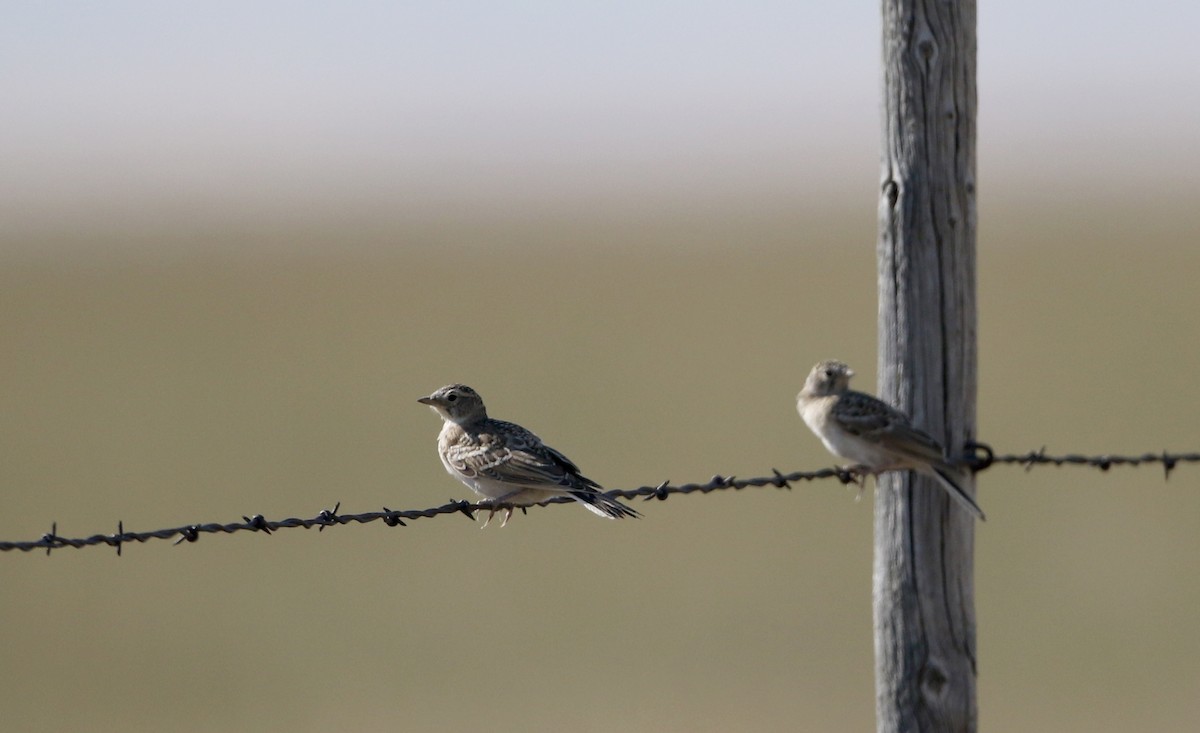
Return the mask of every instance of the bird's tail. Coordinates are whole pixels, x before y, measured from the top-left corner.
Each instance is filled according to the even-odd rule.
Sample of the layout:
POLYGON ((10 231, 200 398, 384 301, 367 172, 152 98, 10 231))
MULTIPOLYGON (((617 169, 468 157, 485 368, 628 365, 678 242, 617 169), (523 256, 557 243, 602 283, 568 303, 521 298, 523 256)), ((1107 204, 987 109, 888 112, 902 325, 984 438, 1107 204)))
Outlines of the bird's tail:
POLYGON ((640 513, 617 500, 594 489, 570 491, 571 495, 585 507, 597 515, 612 519, 641 517, 640 513))
POLYGON ((982 522, 986 520, 984 513, 974 499, 952 477, 952 470, 948 467, 935 465, 932 467, 934 476, 951 497, 957 501, 982 522))

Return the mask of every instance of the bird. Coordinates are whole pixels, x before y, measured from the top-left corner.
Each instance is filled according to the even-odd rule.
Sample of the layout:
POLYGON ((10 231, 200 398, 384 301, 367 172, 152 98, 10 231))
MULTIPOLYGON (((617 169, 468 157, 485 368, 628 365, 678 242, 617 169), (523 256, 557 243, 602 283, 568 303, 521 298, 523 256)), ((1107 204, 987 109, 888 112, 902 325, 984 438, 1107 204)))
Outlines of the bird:
POLYGON ((874 475, 891 470, 912 470, 931 477, 969 512, 982 521, 986 518, 980 507, 954 478, 958 472, 946 459, 942 445, 926 432, 913 425, 907 415, 874 396, 848 389, 854 372, 846 363, 835 360, 824 360, 813 367, 797 397, 797 411, 810 429, 834 455, 854 462, 874 475))
POLYGON ((600 491, 601 485, 582 475, 579 468, 563 454, 547 445, 534 433, 517 424, 490 418, 480 395, 469 386, 455 383, 442 387, 417 401, 430 407, 444 420, 437 442, 440 459, 448 473, 479 494, 492 502, 494 506, 482 526, 486 527, 497 511, 494 505, 507 504, 501 527, 505 526, 512 515, 514 506, 527 506, 560 496, 569 496, 597 515, 608 518, 640 517, 640 513, 600 491))

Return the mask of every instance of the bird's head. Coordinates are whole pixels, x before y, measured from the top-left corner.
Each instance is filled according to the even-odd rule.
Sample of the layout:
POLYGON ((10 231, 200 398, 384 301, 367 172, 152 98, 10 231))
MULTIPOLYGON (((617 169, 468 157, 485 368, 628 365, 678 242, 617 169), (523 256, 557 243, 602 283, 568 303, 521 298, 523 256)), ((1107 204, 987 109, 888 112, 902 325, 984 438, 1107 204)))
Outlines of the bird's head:
POLYGON ((810 372, 804 386, 804 392, 814 397, 819 397, 840 394, 848 390, 850 378, 854 375, 854 371, 845 363, 837 360, 825 360, 816 364, 810 372))
POLYGON ((480 396, 471 387, 461 384, 452 384, 440 388, 428 396, 419 398, 418 402, 428 405, 444 419, 460 424, 467 424, 487 418, 485 406, 480 396))

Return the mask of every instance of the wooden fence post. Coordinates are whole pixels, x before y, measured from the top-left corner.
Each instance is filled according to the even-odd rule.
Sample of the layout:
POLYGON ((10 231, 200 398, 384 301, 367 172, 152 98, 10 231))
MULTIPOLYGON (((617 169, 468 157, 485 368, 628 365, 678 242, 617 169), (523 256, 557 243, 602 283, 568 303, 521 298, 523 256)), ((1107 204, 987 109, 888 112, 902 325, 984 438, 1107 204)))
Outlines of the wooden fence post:
MULTIPOLYGON (((975 234, 976 6, 974 0, 883 0, 883 138, 878 253, 879 325, 879 394, 956 452, 975 434, 976 360, 975 234)), ((977 726, 975 625, 973 587, 973 544, 975 520, 954 503, 931 481, 906 471, 881 476, 875 508, 874 601, 877 731, 891 733, 914 731, 975 731, 977 726)))

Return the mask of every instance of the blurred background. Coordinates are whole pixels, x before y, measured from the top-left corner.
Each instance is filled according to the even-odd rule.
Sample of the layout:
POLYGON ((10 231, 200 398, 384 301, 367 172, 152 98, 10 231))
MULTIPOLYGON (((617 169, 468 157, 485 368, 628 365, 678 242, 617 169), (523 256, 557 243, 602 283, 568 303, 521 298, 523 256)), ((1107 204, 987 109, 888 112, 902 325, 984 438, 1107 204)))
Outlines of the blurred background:
MULTIPOLYGON (((609 488, 831 466, 794 412, 793 397, 814 361, 837 356, 857 367, 857 387, 874 391, 880 24, 877 3, 209 3, 13 4, 0 27, 0 539, 37 539, 55 522, 66 537, 264 516, 310 517, 340 501, 343 512, 431 506, 468 495, 435 458, 436 417, 414 399, 454 380, 477 387, 495 416, 527 424, 609 488)), ((870 730, 874 724, 871 622, 871 496, 829 483, 641 503, 642 521, 604 522, 574 506, 555 506, 482 531, 462 518, 203 538, 198 543, 0 555, 5 621, 0 627, 0 719, 5 730, 452 730, 693 731, 870 730)), ((979 21, 980 437, 1002 452, 1200 451, 1196 272, 1200 272, 1200 60, 1194 42, 1200 7, 1154 0, 1140 4, 985 2, 979 21)), ((1200 641, 1193 626, 1200 597, 1200 469, 1183 465, 1164 483, 1160 469, 994 469, 981 476, 978 496, 990 519, 976 534, 980 723, 985 731, 1193 730, 1200 717, 1200 641)))

